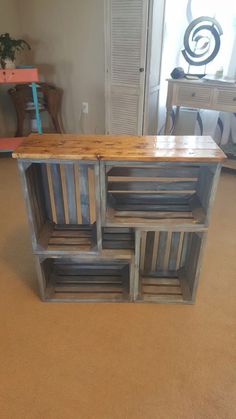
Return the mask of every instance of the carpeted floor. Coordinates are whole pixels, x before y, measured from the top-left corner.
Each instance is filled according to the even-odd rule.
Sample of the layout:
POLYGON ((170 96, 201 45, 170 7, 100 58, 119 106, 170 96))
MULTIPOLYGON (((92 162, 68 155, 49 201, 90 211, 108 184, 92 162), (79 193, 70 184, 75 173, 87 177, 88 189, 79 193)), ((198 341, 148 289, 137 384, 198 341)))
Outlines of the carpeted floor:
POLYGON ((224 173, 221 177, 208 240, 196 303, 192 306, 179 305, 42 303, 37 294, 37 288, 26 218, 15 161, 1 157, 0 162, 0 328, 0 418, 5 419, 208 419, 236 419, 236 175, 224 173))

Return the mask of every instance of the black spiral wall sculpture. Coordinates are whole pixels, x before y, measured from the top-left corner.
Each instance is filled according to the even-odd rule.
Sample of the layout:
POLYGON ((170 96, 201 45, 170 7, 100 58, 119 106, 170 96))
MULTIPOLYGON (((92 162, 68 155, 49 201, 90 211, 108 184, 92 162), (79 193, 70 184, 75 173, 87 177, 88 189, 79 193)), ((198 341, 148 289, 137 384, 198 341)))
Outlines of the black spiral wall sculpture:
POLYGON ((216 19, 206 16, 201 16, 190 23, 185 32, 184 37, 184 49, 181 51, 185 59, 190 65, 199 66, 205 65, 212 61, 215 58, 219 51, 221 42, 220 38, 223 33, 222 29, 220 25, 216 19))

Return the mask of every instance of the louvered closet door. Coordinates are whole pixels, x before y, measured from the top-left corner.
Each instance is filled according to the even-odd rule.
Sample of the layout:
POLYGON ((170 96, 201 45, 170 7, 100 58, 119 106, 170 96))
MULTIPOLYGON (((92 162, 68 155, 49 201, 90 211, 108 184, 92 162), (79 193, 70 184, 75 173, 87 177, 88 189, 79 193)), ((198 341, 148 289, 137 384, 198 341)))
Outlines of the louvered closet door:
POLYGON ((145 70, 148 14, 148 0, 107 0, 106 17, 106 122, 106 133, 113 134, 142 134, 144 98, 145 70))

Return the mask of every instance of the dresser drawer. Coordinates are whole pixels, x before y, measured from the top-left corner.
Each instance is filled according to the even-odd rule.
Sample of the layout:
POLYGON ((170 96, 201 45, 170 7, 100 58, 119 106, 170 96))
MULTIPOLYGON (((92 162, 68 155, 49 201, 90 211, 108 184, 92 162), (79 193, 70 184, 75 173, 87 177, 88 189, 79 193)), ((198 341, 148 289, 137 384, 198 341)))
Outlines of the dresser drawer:
POLYGON ((197 107, 198 104, 200 108, 205 106, 202 105, 209 105, 211 101, 211 89, 209 88, 200 87, 196 86, 176 86, 175 99, 176 105, 187 106, 192 106, 190 105, 197 107))
POLYGON ((236 110, 236 89, 232 90, 228 90, 220 89, 218 90, 217 90, 215 95, 215 99, 214 101, 217 106, 218 107, 222 107, 222 111, 224 107, 230 107, 231 110, 234 106, 236 110))

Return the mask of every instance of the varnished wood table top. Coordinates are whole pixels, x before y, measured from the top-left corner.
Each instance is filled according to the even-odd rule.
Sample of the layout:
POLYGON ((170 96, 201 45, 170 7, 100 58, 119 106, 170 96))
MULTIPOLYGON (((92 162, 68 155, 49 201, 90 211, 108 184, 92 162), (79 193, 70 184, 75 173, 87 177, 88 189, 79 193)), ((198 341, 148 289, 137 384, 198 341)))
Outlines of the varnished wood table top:
POLYGON ((23 143, 17 148, 13 154, 13 158, 30 159, 36 160, 44 159, 87 160, 135 161, 145 162, 164 161, 197 161, 201 162, 220 161, 226 158, 225 154, 221 150, 211 137, 207 136, 141 136, 119 135, 87 135, 65 134, 33 134, 24 139, 23 143))

